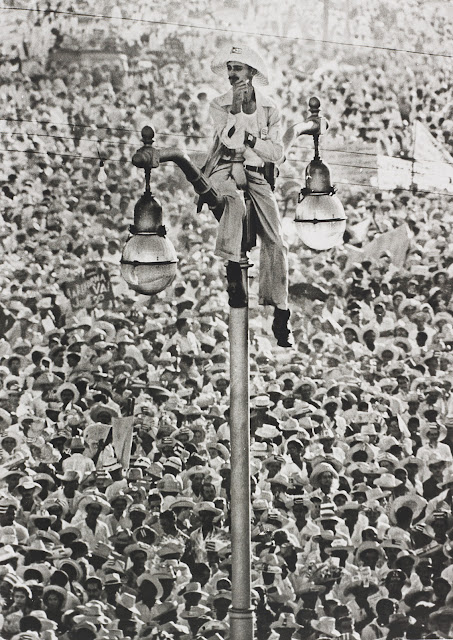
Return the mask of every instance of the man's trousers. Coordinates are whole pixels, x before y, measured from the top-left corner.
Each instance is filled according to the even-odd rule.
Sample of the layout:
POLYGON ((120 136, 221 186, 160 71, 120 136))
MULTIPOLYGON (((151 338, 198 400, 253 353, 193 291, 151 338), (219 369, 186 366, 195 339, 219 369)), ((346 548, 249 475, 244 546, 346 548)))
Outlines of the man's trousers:
MULTIPOLYGON (((288 296, 288 247, 283 238, 282 226, 275 196, 269 184, 260 173, 245 170, 247 182, 247 190, 257 215, 258 221, 257 233, 261 240, 260 257, 259 290, 259 304, 270 305, 287 308, 288 296)), ((237 189, 236 184, 231 174, 233 163, 219 164, 210 176, 210 180, 219 193, 226 197, 226 206, 219 224, 215 253, 226 261, 240 262, 244 218, 246 211, 243 192, 237 189)))

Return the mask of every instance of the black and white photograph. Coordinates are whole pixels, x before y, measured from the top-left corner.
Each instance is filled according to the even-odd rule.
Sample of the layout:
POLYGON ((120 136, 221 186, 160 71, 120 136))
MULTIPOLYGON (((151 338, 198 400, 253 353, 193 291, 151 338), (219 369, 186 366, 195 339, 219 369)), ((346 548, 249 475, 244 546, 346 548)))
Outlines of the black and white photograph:
POLYGON ((453 636, 453 6, 452 0, 33 0, 0 0, 0 640, 450 640, 453 636))

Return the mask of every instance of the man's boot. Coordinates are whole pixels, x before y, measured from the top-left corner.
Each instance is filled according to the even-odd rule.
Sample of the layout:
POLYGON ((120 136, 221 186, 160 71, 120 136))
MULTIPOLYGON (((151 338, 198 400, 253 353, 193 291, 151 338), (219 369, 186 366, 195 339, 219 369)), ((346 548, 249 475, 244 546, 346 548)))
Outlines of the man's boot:
POLYGON ((227 289, 229 297, 229 305, 234 308, 243 308, 247 306, 247 298, 242 279, 242 270, 239 263, 229 261, 227 265, 227 277, 228 285, 227 289))
POLYGON ((272 330, 277 341, 278 346, 285 347, 292 347, 293 345, 289 339, 291 332, 288 326, 290 315, 290 311, 276 308, 274 310, 274 320, 272 326, 272 330))

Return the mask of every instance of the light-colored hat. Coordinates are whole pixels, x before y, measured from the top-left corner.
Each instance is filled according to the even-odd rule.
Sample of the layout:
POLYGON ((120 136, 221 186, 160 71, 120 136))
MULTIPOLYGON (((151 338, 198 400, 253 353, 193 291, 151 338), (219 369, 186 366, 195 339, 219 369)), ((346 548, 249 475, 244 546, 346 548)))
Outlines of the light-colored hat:
POLYGON ((131 613, 140 614, 140 613, 136 606, 136 596, 130 593, 124 592, 116 596, 116 603, 122 607, 126 609, 131 613))
POLYGON ((66 470, 64 474, 62 475, 57 474, 57 478, 61 480, 63 482, 72 482, 76 481, 79 482, 80 480, 80 476, 78 471, 74 470, 66 470))
POLYGON ((54 515, 52 515, 45 509, 39 509, 38 511, 33 514, 32 513, 29 517, 32 522, 33 522, 37 519, 44 519, 48 520, 52 525, 58 517, 54 515))
POLYGON ((399 467, 400 466, 405 468, 408 466, 412 465, 417 466, 418 470, 422 469, 424 466, 424 464, 422 460, 414 456, 409 456, 401 460, 399 467))
POLYGON ((429 423, 424 425, 420 428, 420 437, 424 440, 428 440, 428 433, 431 431, 437 430, 439 434, 438 440, 441 441, 444 439, 447 434, 447 430, 443 424, 433 423, 429 423))
POLYGON ((412 511, 413 515, 413 519, 417 519, 420 514, 427 504, 427 501, 419 495, 413 493, 398 497, 393 501, 390 508, 389 519, 393 525, 397 524, 396 518, 396 514, 399 509, 403 507, 407 507, 412 511))
POLYGON ((22 490, 26 490, 33 489, 34 493, 33 494, 35 497, 42 489, 41 485, 37 483, 29 476, 23 476, 20 480, 16 488, 13 492, 13 495, 17 496, 21 495, 22 490))
POLYGON ((108 514, 110 510, 110 504, 104 498, 99 495, 95 495, 91 494, 83 497, 78 504, 78 508, 81 510, 85 510, 90 505, 97 505, 101 507, 101 513, 104 515, 108 514))
POLYGON ((9 544, 5 544, 4 546, 0 548, 0 562, 5 562, 11 559, 16 558, 18 557, 12 546, 9 544))
POLYGON ((103 542, 99 540, 96 544, 92 552, 93 555, 101 558, 105 558, 105 559, 109 558, 113 550, 113 546, 103 542))
POLYGON ((324 616, 316 620, 312 620, 311 623, 312 628, 319 632, 323 636, 333 637, 337 637, 341 634, 335 629, 335 618, 331 617, 324 616))
POLYGON ((72 383, 68 382, 65 382, 65 383, 59 386, 56 391, 56 394, 59 399, 62 400, 62 392, 66 390, 68 390, 72 392, 74 396, 74 402, 77 402, 80 398, 80 393, 76 386, 72 383))
POLYGON ((222 48, 211 63, 211 70, 217 75, 226 76, 226 66, 228 62, 239 62, 248 65, 257 71, 255 78, 255 83, 261 85, 268 85, 269 83, 266 65, 260 55, 248 46, 237 43, 230 44, 222 48))
POLYGON ((195 512, 199 513, 200 512, 208 512, 212 513, 215 517, 217 517, 223 514, 223 511, 215 506, 214 502, 208 501, 201 501, 195 505, 195 512))
POLYGON ((300 625, 296 622, 294 614, 287 612, 282 612, 279 617, 278 620, 271 624, 271 629, 278 630, 291 629, 296 630, 300 628, 300 625))
POLYGON ((125 547, 124 551, 124 555, 132 557, 138 553, 144 553, 148 559, 151 553, 151 548, 149 545, 142 542, 136 542, 125 547))
POLYGON ((357 559, 360 560, 362 554, 368 551, 375 551, 381 558, 384 556, 384 552, 380 543, 373 541, 364 541, 357 547, 356 554, 357 559))
POLYGON ((444 477, 443 482, 439 483, 441 487, 447 487, 451 484, 453 484, 453 470, 449 469, 445 473, 444 477))
POLYGON ((67 591, 64 588, 57 585, 49 585, 45 587, 44 586, 43 595, 43 599, 49 593, 57 593, 62 597, 63 601, 63 603, 66 602, 67 595, 67 591))
POLYGON ((273 403, 268 395, 260 395, 253 398, 250 403, 252 408, 270 408, 273 404, 273 403))
POLYGON ((183 596, 187 594, 194 593, 200 594, 202 596, 207 597, 208 594, 204 591, 202 590, 201 585, 199 582, 191 582, 186 584, 184 588, 180 591, 179 595, 183 595, 183 596))
POLYGON ((389 473, 383 473, 378 479, 374 480, 374 484, 383 489, 393 489, 402 484, 401 480, 397 480, 393 474, 389 473))
POLYGON ((146 572, 142 574, 137 578, 137 585, 140 587, 144 581, 145 582, 152 583, 156 589, 157 593, 156 595, 156 599, 160 599, 163 593, 163 588, 160 580, 151 573, 146 572))
POLYGON ((266 439, 274 439, 280 435, 278 428, 273 425, 266 423, 259 427, 255 431, 255 435, 261 438, 266 439))
POLYGON ((183 508, 192 509, 195 507, 195 503, 189 498, 183 497, 185 496, 176 496, 169 504, 169 509, 172 510, 178 508, 183 508))
POLYGON ((314 488, 318 488, 318 483, 320 475, 325 472, 331 472, 333 475, 333 477, 338 479, 338 474, 336 470, 335 470, 333 466, 326 462, 321 462, 315 466, 311 474, 309 479, 311 484, 314 488))

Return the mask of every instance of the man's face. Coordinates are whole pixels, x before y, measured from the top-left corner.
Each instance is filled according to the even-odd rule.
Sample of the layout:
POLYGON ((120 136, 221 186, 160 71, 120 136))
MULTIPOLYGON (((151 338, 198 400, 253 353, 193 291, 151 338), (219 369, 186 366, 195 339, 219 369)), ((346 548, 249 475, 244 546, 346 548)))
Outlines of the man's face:
POLYGON ((98 582, 92 581, 87 584, 86 589, 88 597, 88 600, 100 600, 102 591, 102 587, 100 586, 98 582))
POLYGON ((72 481, 66 482, 64 484, 64 487, 68 493, 73 493, 77 490, 79 482, 76 480, 72 481))
POLYGON ((385 313, 385 310, 383 306, 381 305, 376 305, 374 309, 376 317, 380 318, 384 317, 385 313))
POLYGON ((333 475, 330 471, 326 471, 321 474, 320 475, 319 480, 319 484, 322 489, 329 490, 332 484, 333 480, 333 475))
POLYGON ((29 500, 33 498, 34 493, 34 489, 32 488, 28 489, 22 489, 22 496, 25 500, 29 500))
POLYGON ((6 452, 10 454, 13 450, 16 445, 16 440, 13 438, 8 437, 3 439, 2 444, 3 448, 6 452))
POLYGON ((429 468, 431 472, 433 477, 438 480, 441 480, 443 476, 444 464, 444 462, 440 460, 440 461, 430 465, 429 468))
POLYGON ((208 484, 204 484, 202 488, 203 496, 206 501, 213 501, 216 496, 216 490, 214 485, 210 483, 206 483, 208 484))
POLYGON ((66 404, 73 401, 74 399, 74 393, 69 389, 64 389, 61 393, 61 399, 64 404, 66 404))
POLYGON ((62 367, 64 364, 64 355, 61 351, 60 353, 56 354, 54 358, 54 364, 58 367, 62 367))
POLYGON ((416 567, 416 572, 422 580, 427 580, 431 578, 432 572, 432 568, 429 564, 423 563, 416 567))
POLYGON ((243 63, 237 62, 228 62, 227 65, 228 77, 231 85, 233 85, 239 81, 243 80, 247 82, 250 82, 253 76, 252 68, 243 63))
POLYGON ((12 358, 8 364, 10 370, 13 375, 18 375, 20 371, 20 360, 17 358, 12 358))
POLYGON ((91 519, 92 520, 94 520, 98 518, 102 510, 102 507, 96 504, 88 504, 86 508, 87 517, 91 519))

